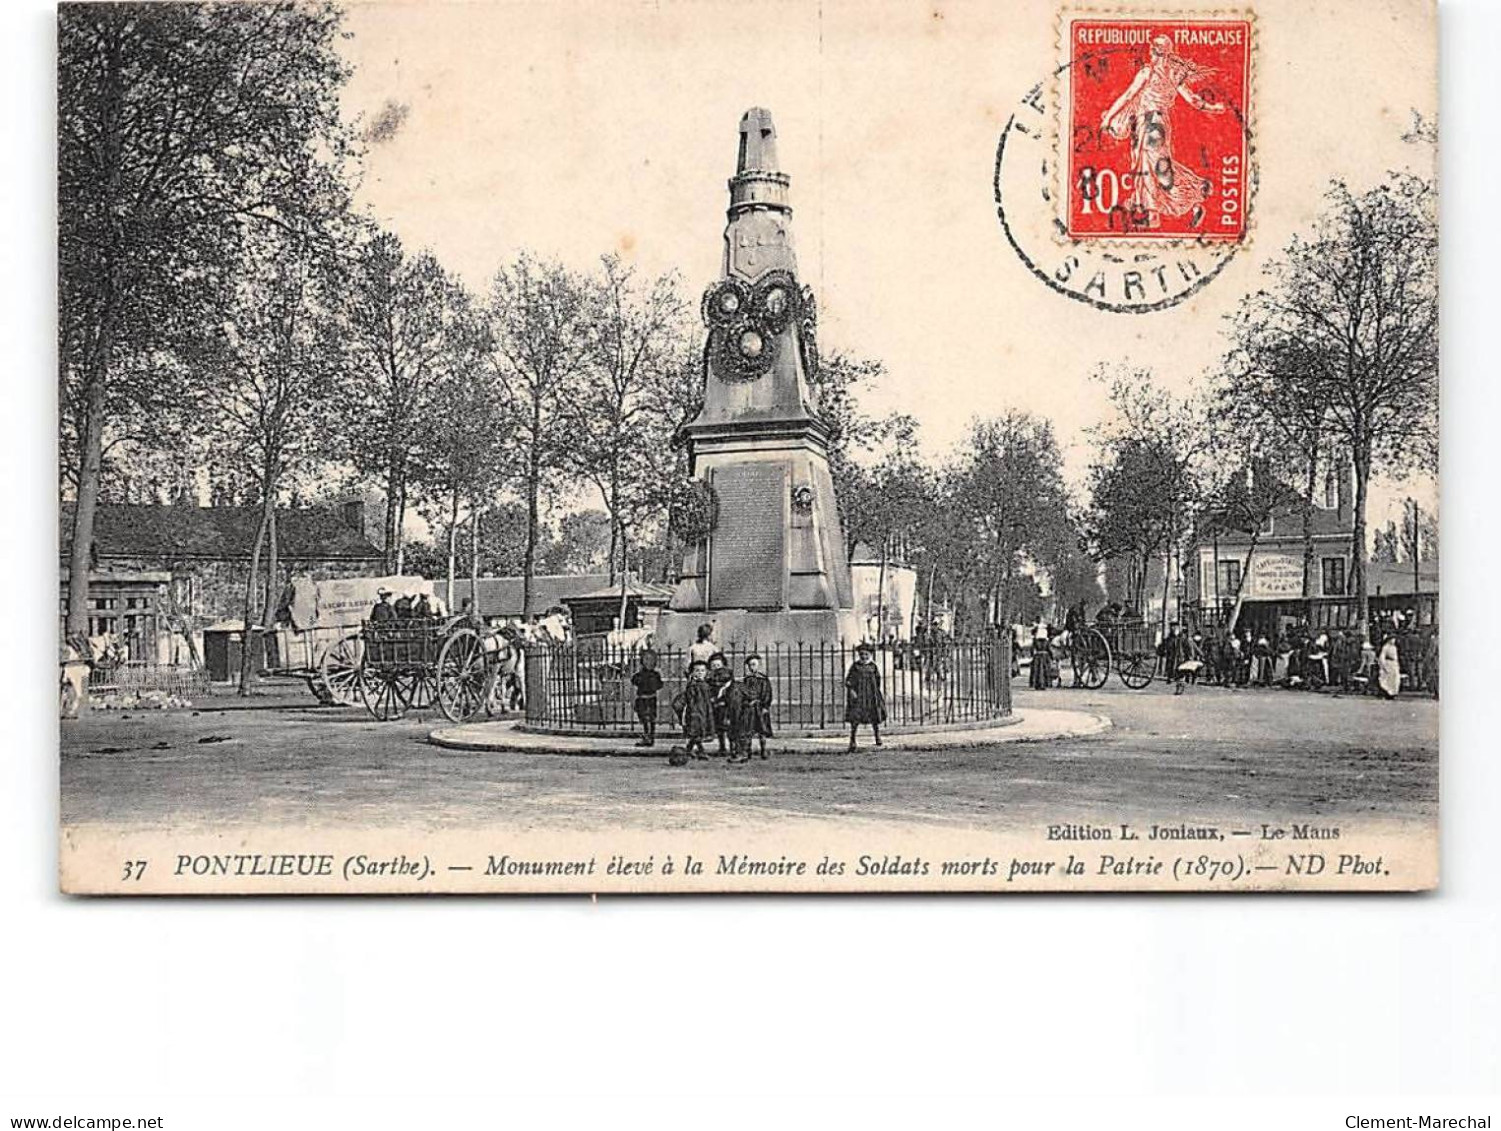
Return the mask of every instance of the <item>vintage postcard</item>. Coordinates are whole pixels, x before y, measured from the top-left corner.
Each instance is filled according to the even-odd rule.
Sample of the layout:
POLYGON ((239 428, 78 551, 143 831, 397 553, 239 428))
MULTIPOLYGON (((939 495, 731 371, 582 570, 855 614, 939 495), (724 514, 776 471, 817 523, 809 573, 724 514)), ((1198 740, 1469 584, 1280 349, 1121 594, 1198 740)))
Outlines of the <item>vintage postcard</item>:
POLYGON ((62 4, 57 12, 61 888, 79 894, 1295 891, 1413 891, 1439 884, 1437 11, 1428 0, 1255 0, 1244 5, 864 0, 254 1, 242 3, 62 4))

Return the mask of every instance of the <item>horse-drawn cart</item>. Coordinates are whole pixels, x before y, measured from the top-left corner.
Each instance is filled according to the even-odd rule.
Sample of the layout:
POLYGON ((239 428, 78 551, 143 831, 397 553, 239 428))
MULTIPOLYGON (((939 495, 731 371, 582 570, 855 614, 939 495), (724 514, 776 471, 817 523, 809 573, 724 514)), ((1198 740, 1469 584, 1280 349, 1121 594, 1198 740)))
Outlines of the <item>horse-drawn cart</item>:
POLYGON ((1074 630, 1070 635, 1066 651, 1073 673, 1073 685, 1096 691, 1105 684, 1113 667, 1121 681, 1129 688, 1139 690, 1151 684, 1156 668, 1156 648, 1151 629, 1141 620, 1128 620, 1115 622, 1102 622, 1074 630))
POLYGON ((514 665, 516 647, 496 629, 479 627, 465 618, 430 617, 366 622, 360 635, 358 655, 349 654, 356 664, 355 675, 363 702, 372 716, 383 721, 400 718, 410 710, 424 710, 436 704, 449 721, 466 722, 484 711, 493 712, 499 704, 503 678, 514 665))

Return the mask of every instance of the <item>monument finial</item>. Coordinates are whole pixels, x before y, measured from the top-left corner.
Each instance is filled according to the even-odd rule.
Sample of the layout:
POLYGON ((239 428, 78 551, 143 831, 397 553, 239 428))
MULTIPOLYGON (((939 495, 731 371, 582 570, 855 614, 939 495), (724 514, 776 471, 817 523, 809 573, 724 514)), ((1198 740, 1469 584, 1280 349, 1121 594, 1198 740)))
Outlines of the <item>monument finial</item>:
POLYGON ((739 123, 739 145, 735 175, 729 182, 731 202, 730 217, 749 209, 772 209, 790 214, 787 192, 789 181, 786 175, 780 172, 776 148, 776 131, 770 112, 763 108, 755 107, 746 111, 739 123))
POLYGON ((740 120, 740 145, 736 171, 737 175, 752 171, 767 172, 779 172, 779 167, 775 143, 776 133, 770 112, 764 108, 756 107, 748 110, 740 120))

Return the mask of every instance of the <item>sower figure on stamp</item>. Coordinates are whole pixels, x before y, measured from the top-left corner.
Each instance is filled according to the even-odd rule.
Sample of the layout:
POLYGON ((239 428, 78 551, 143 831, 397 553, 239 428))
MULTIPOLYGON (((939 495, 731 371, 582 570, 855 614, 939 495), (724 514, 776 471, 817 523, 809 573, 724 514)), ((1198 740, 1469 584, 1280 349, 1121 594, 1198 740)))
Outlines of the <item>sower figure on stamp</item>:
POLYGON ((880 725, 887 718, 880 671, 874 661, 874 649, 868 644, 862 644, 857 648, 856 659, 849 669, 845 681, 847 692, 846 721, 850 724, 849 752, 855 751, 858 727, 863 723, 871 726, 875 746, 881 747, 880 725))
POLYGON ((768 676, 761 671, 761 658, 754 654, 746 658, 744 676, 742 681, 743 693, 752 713, 752 735, 759 740, 759 752, 762 759, 767 759, 767 740, 772 734, 771 708, 774 700, 773 686, 768 676))
POLYGON ((1173 111, 1179 97, 1195 109, 1212 114, 1225 112, 1225 104, 1208 101, 1190 87, 1213 73, 1213 69, 1202 67, 1175 54, 1170 37, 1160 34, 1151 41, 1149 62, 1139 70, 1129 86, 1100 118, 1101 132, 1119 140, 1130 136, 1132 188, 1127 203, 1129 224, 1137 229, 1155 229, 1161 226, 1161 217, 1191 215, 1194 228, 1203 221, 1203 206, 1211 187, 1204 177, 1175 159, 1173 111))

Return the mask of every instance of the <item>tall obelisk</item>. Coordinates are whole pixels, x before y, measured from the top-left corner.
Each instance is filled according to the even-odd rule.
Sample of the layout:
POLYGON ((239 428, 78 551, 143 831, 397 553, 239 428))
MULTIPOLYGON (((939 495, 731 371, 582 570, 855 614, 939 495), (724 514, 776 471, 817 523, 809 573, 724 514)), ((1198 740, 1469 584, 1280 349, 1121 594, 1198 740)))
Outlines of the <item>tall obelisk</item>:
POLYGON ((778 170, 775 129, 768 111, 758 108, 747 111, 740 122, 737 170, 731 181, 722 278, 705 292, 701 311, 708 331, 704 357, 704 406, 697 418, 682 430, 689 446, 691 473, 709 485, 718 505, 714 531, 687 550, 680 584, 659 625, 658 641, 669 648, 689 644, 699 623, 714 622, 719 644, 766 648, 776 644, 853 644, 857 638, 850 574, 827 457, 828 427, 818 413, 808 380, 816 371, 816 307, 812 291, 799 283, 793 246, 787 176, 778 170))

